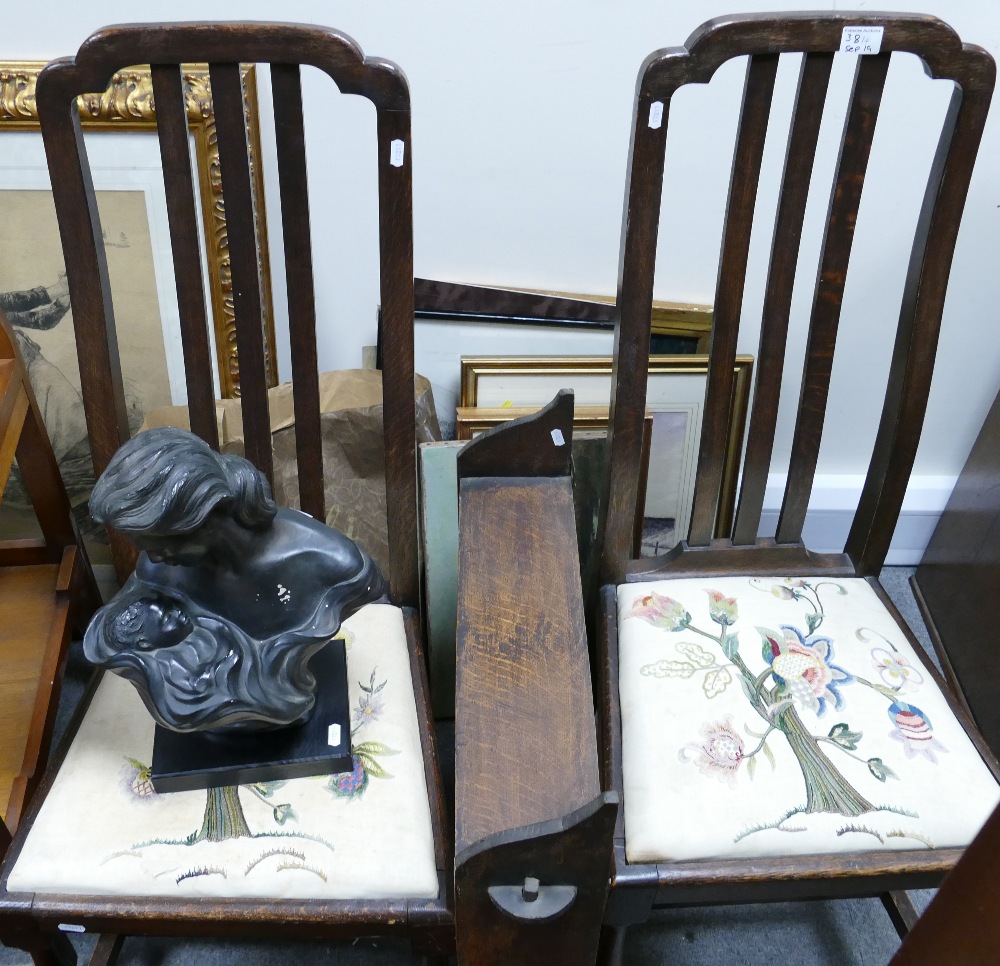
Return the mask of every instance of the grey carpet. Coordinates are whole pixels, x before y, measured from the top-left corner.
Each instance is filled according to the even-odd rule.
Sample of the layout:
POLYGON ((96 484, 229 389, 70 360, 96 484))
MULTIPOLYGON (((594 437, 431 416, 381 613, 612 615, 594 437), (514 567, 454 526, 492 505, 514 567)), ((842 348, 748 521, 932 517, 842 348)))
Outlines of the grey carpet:
MULTIPOLYGON (((626 947, 626 962, 638 966, 669 963, 673 966, 773 966, 777 962, 806 966, 884 966, 900 943, 879 899, 862 899, 680 909, 657 911, 646 924, 630 929, 626 947)), ((402 940, 369 939, 336 943, 253 943, 132 937, 126 941, 119 962, 123 966, 230 966, 288 966, 306 964, 318 966, 400 966, 419 962, 402 940)), ((907 583, 913 568, 885 568, 881 581, 925 648, 934 653, 907 583)), ((87 670, 76 650, 71 655, 57 723, 57 737, 65 727, 70 713, 80 697, 87 670)), ((438 723, 443 776, 446 786, 453 780, 454 736, 452 722, 438 723)), ((0 966, 28 963, 24 953, 0 947, 0 966)), ((89 954, 95 940, 87 936, 72 936, 79 952, 89 954)), ((934 893, 930 890, 909 894, 920 911, 934 893)))

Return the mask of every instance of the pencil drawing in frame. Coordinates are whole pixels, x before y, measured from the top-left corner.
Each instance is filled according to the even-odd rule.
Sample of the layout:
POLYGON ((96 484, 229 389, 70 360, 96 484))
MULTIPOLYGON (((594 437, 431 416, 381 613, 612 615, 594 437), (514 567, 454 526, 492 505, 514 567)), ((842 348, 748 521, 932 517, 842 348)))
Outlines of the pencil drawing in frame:
MULTIPOLYGON (((664 553, 686 536, 690 520, 707 377, 708 356, 701 355, 650 356, 646 408, 652 413, 653 423, 648 462, 642 548, 644 556, 664 553)), ((463 357, 461 363, 461 407, 537 406, 561 389, 572 388, 578 406, 607 405, 610 397, 612 358, 589 356, 536 356, 532 357, 463 357)), ((746 423, 754 358, 745 355, 736 357, 734 398, 727 445, 725 471, 716 532, 726 533, 731 525, 737 486, 738 464, 746 423)))
MULTIPOLYGON (((79 110, 93 169, 96 196, 102 222, 130 419, 134 431, 151 408, 184 401, 185 390, 169 238, 156 134, 156 120, 150 68, 139 66, 116 72, 106 92, 80 97, 79 110)), ((0 174, 0 302, 12 322, 73 504, 81 512, 93 481, 62 251, 43 151, 34 88, 44 62, 0 62, 0 133, 4 134, 0 174)), ((219 175, 215 121, 207 66, 185 65, 182 72, 192 155, 199 186, 204 275, 215 351, 218 396, 239 396, 239 374, 225 207, 219 175)), ((250 66, 243 67, 244 105, 254 178, 255 225, 262 266, 268 265, 255 74, 250 66)), ((261 277, 265 344, 274 346, 270 280, 265 267, 261 277)), ((274 354, 268 353, 270 383, 277 382, 274 354)), ((7 498, 18 505, 16 476, 7 498)))

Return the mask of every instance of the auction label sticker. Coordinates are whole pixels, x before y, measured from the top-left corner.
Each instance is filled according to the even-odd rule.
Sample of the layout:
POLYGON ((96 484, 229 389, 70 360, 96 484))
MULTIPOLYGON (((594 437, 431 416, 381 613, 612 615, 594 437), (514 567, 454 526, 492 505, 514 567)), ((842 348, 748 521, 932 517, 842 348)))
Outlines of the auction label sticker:
POLYGON ((663 115, 664 106, 662 101, 655 101, 650 106, 648 125, 650 129, 657 129, 661 127, 663 115))
POLYGON ((845 26, 843 30, 840 51, 848 54, 872 55, 880 52, 885 27, 859 26, 845 26))
POLYGON ((402 139, 395 139, 391 141, 390 150, 390 163, 392 166, 401 167, 404 162, 405 145, 402 139))

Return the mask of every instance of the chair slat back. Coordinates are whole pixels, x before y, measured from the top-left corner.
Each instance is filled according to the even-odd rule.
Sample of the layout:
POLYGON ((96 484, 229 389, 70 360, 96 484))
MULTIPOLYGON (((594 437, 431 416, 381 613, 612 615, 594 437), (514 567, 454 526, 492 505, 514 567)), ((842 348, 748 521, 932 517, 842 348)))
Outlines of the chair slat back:
POLYGON ((653 280, 670 101, 681 85, 708 82, 722 63, 739 56, 749 57, 724 225, 696 486, 687 546, 716 547, 799 546, 817 466, 846 279, 868 162, 889 64, 895 51, 917 54, 932 78, 953 81, 954 94, 929 177, 910 259, 890 375, 872 463, 845 551, 859 575, 879 572, 902 504, 923 420, 954 243, 995 79, 995 65, 985 50, 962 43, 949 27, 931 16, 840 13, 734 16, 707 22, 681 47, 654 52, 643 64, 637 86, 620 259, 612 397, 611 468, 602 525, 602 580, 624 580, 638 489, 653 280), (858 57, 823 232, 785 489, 774 540, 761 542, 759 530, 772 455, 791 307, 805 212, 834 54, 841 46, 845 26, 884 27, 881 52, 858 57), (759 364, 737 510, 731 531, 718 533, 728 430, 733 416, 733 374, 761 165, 779 55, 803 53, 780 187, 760 331, 759 364))
POLYGON ((746 276, 753 216, 778 61, 778 55, 767 54, 750 58, 735 153, 716 296, 716 309, 713 321, 713 351, 710 359, 707 383, 709 387, 699 459, 699 474, 694 496, 689 541, 695 545, 707 544, 713 537, 724 470, 733 391, 737 342, 746 276))
POLYGON ((274 106, 286 280, 290 326, 290 344, 296 427, 296 440, 299 475, 300 504, 305 511, 321 519, 325 509, 321 453, 314 450, 320 438, 320 414, 314 283, 312 267, 311 231, 308 201, 305 138, 300 67, 296 64, 274 64, 270 70, 274 106))
POLYGON ((804 372, 799 399, 786 487, 776 534, 778 543, 793 543, 800 540, 818 459, 846 280, 857 217, 879 108, 889 62, 888 53, 859 58, 851 104, 841 142, 841 154, 832 189, 808 334, 804 372))
POLYGON ((748 429, 742 481, 733 532, 733 542, 738 545, 755 544, 760 523, 776 428, 777 409, 800 241, 809 189, 808 173, 812 169, 834 56, 828 53, 814 53, 803 57, 782 177, 782 182, 771 251, 763 312, 759 354, 757 360, 757 386, 748 429))
MULTIPOLYGON (((179 309, 192 430, 218 448, 211 362, 181 74, 183 63, 208 63, 225 209, 239 367, 246 455, 273 482, 267 387, 268 350, 263 336, 261 246, 255 228, 251 154, 248 146, 241 64, 271 64, 289 317, 298 468, 301 507, 320 520, 325 518, 314 295, 300 65, 314 66, 328 75, 341 92, 364 96, 374 104, 377 116, 381 311, 386 351, 383 385, 391 597, 396 604, 415 606, 418 601, 413 360, 412 204, 409 95, 405 75, 390 62, 367 58, 349 37, 327 28, 284 24, 141 24, 104 28, 86 41, 75 57, 52 62, 38 78, 37 99, 68 275, 80 361, 82 390, 96 472, 100 473, 129 434, 117 339, 100 223, 76 106, 78 95, 104 91, 115 72, 133 64, 151 64, 179 309)), ((121 574, 131 566, 118 543, 116 559, 121 574)))
POLYGON ((200 264, 197 216, 197 202, 188 149, 188 133, 181 71, 177 65, 152 65, 151 70, 154 99, 157 111, 157 129, 165 186, 174 270, 185 365, 190 420, 193 431, 217 450, 219 443, 212 384, 200 376, 211 368, 211 351, 207 325, 205 295, 200 264))

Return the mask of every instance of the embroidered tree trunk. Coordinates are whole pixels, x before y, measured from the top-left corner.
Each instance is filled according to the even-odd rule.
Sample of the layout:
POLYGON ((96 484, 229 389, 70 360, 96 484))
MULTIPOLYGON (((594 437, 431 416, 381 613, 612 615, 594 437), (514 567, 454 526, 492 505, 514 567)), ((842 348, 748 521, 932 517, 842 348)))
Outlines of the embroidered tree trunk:
POLYGON ((251 833, 246 821, 240 800, 238 786, 227 786, 216 788, 209 788, 202 826, 193 841, 221 841, 232 838, 249 837, 251 833))
POLYGON ((806 729, 795 708, 787 708, 776 716, 775 725, 785 735, 801 769, 806 789, 806 802, 805 813, 832 812, 851 817, 873 811, 874 807, 847 782, 821 750, 817 741, 806 729))

